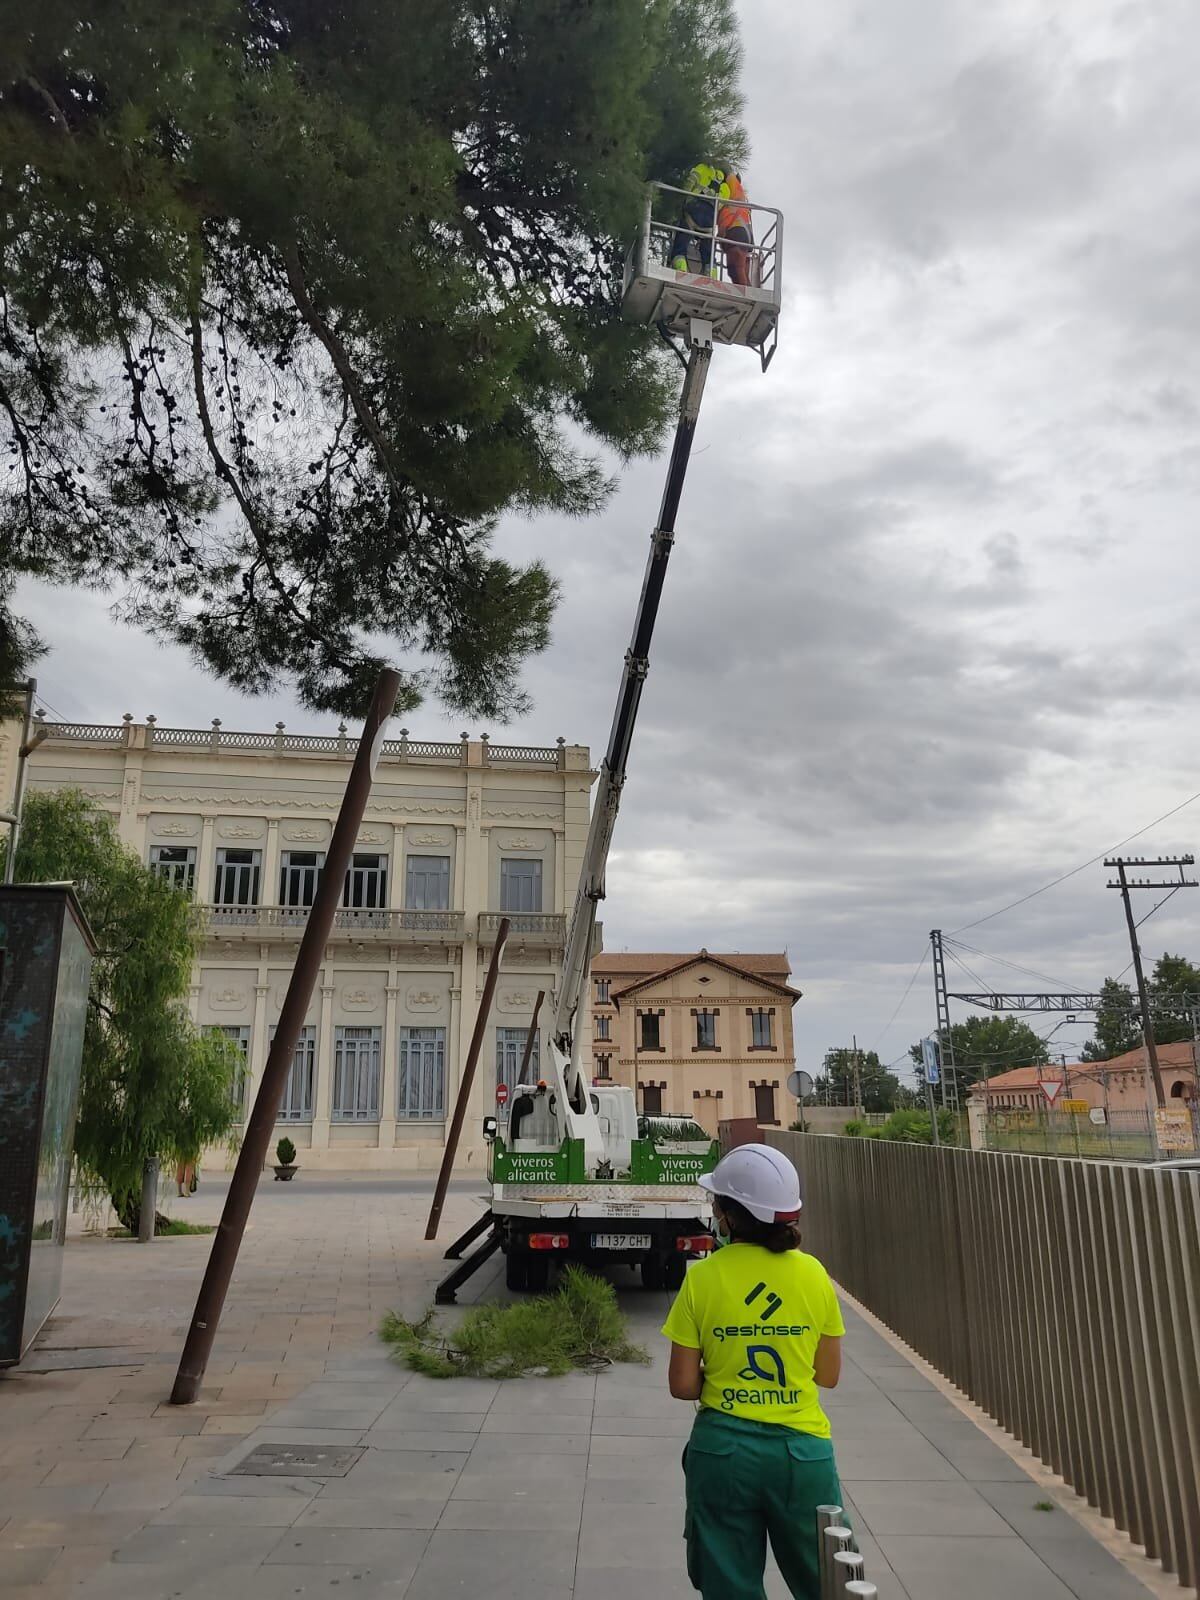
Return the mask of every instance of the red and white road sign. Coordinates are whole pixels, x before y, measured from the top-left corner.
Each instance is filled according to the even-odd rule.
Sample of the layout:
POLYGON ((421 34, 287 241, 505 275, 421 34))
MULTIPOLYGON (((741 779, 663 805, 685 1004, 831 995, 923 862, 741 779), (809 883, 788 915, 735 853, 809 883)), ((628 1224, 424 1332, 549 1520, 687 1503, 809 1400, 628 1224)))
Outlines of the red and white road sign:
POLYGON ((505 1106, 509 1097, 509 1091, 508 1086, 502 1082, 497 1085, 496 1092, 496 1103, 500 1106, 505 1106))
POLYGON ((1038 1082, 1041 1090, 1052 1108, 1065 1087, 1065 1080, 1061 1077, 1055 1077, 1039 1076, 1038 1082))

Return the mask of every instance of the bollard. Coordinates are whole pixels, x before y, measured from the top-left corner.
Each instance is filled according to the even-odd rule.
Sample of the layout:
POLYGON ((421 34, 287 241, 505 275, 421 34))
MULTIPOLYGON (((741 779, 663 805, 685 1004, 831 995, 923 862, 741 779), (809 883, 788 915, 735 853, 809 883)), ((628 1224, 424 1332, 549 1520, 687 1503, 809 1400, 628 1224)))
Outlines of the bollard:
MULTIPOLYGON (((819 1552, 820 1572, 820 1600, 837 1600, 839 1592, 835 1585, 838 1580, 835 1576, 835 1555, 849 1550, 853 1538, 852 1529, 838 1525, 830 1525, 824 1530, 819 1552)), ((859 1575, 856 1571, 853 1576, 859 1575)))
POLYGON ((139 1242, 151 1242, 154 1236, 157 1199, 159 1166, 157 1158, 148 1158, 144 1165, 138 1236, 139 1242))
POLYGON ((850 1580, 844 1587, 843 1593, 847 1600, 877 1600, 878 1592, 876 1586, 870 1582, 860 1578, 850 1580))
POLYGON ((846 1587, 849 1582, 862 1580, 864 1573, 864 1564, 862 1554, 849 1549, 841 1549, 834 1553, 832 1563, 833 1568, 832 1591, 835 1600, 843 1600, 846 1593, 846 1587))

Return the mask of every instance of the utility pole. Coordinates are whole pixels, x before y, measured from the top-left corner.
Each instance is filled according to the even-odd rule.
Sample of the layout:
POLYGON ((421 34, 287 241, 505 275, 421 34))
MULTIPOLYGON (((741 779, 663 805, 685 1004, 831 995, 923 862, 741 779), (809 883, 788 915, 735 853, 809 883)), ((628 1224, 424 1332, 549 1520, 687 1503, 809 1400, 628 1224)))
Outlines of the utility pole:
POLYGON ((940 1069, 943 1106, 957 1115, 959 1108, 958 1080, 955 1066, 945 969, 942 931, 935 929, 930 932, 935 989, 937 1028, 941 1056, 940 1069))
POLYGON ((1186 878, 1183 868, 1194 865, 1194 855, 1187 854, 1177 857, 1139 858, 1107 858, 1103 864, 1108 868, 1115 868, 1118 875, 1115 880, 1110 879, 1107 887, 1120 889, 1126 918, 1138 993, 1143 1035, 1155 1099, 1159 1108, 1165 1107, 1166 1101, 1154 1034, 1148 991, 1145 979, 1130 893, 1131 889, 1176 889, 1184 887, 1200 887, 1200 880, 1186 878), (1178 878, 1164 881, 1146 877, 1128 878, 1126 867, 1178 868, 1178 878))
POLYGON ((852 1035, 853 1057, 853 1080, 856 1117, 861 1120, 864 1114, 861 1087, 861 1059, 857 1044, 856 1035, 852 1035))

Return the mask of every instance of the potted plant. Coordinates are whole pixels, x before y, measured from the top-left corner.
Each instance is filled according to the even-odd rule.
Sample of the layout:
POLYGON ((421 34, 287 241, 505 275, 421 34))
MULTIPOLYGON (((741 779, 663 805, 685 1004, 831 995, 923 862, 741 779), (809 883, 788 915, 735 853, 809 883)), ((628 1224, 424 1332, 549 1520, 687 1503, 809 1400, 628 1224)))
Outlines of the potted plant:
POLYGON ((278 1141, 276 1148, 276 1163, 274 1168, 275 1180, 290 1181, 298 1169, 295 1163, 296 1149, 292 1141, 285 1136, 278 1141))

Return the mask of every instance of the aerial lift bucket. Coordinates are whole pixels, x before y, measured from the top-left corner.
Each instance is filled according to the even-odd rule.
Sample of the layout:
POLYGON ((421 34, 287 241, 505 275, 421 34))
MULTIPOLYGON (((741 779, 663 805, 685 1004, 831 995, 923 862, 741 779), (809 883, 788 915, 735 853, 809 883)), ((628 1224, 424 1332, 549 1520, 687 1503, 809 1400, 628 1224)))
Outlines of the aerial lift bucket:
POLYGON ((742 345, 758 352, 764 372, 775 352, 781 301, 783 217, 777 209, 739 200, 738 205, 750 211, 752 242, 738 245, 720 236, 720 205, 716 206, 709 230, 690 227, 684 216, 684 205, 695 197, 690 191, 660 183, 648 184, 640 229, 625 261, 621 307, 626 320, 657 324, 669 338, 689 344, 693 320, 709 322, 715 344, 742 345), (743 258, 745 284, 734 281, 735 251, 743 258), (688 270, 678 271, 671 263, 682 253, 688 260, 688 270), (701 270, 705 258, 711 263, 711 271, 701 270))

